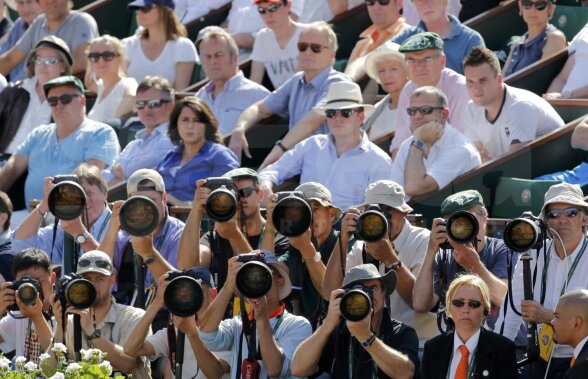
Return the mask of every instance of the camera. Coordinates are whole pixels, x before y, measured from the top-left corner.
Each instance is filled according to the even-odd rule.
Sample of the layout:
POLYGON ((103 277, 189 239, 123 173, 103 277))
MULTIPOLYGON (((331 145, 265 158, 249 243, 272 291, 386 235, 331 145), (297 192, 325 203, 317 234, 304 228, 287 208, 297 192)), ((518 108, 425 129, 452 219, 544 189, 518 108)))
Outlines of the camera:
MULTIPOLYGON (((460 244, 465 244, 476 241, 479 230, 479 224, 477 219, 473 213, 466 211, 459 211, 452 214, 445 220, 444 224, 446 227, 448 238, 460 244)), ((446 241, 439 246, 443 249, 452 249, 452 247, 448 241, 446 241)))
POLYGON ((517 252, 524 252, 533 249, 540 249, 546 237, 546 233, 547 227, 544 221, 534 215, 530 212, 524 212, 521 216, 510 221, 506 224, 503 237, 506 246, 511 250, 517 252))
POLYGON ((360 284, 357 284, 348 289, 341 295, 340 312, 343 318, 349 321, 359 321, 364 319, 372 308, 373 298, 373 290, 371 287, 367 287, 360 284))
POLYGON ((210 218, 218 222, 224 222, 233 218, 237 211, 237 201, 238 195, 231 178, 217 177, 207 178, 205 185, 204 186, 211 190, 205 205, 205 209, 210 218))
POLYGON ((288 191, 286 192, 277 192, 278 196, 272 216, 272 222, 278 232, 287 237, 293 237, 301 235, 312 225, 312 211, 306 200, 305 195, 300 191, 288 191))
MULTIPOLYGON (((25 305, 30 306, 34 304, 37 298, 37 294, 42 294, 41 286, 39 281, 27 274, 24 274, 22 278, 13 282, 10 288, 15 291, 15 297, 19 298, 25 305)), ((8 308, 11 311, 18 311, 19 308, 16 302, 8 308)))
POLYGON ((190 275, 190 270, 182 271, 169 271, 166 280, 170 282, 164 292, 164 303, 168 310, 174 315, 181 317, 186 317, 195 315, 200 309, 204 301, 204 293, 200 282, 190 275))
POLYGON ((146 236, 150 234, 156 229, 159 222, 159 211, 155 203, 149 198, 145 196, 138 195, 128 198, 120 209, 120 219, 121 229, 133 236, 146 236))
POLYGON ((256 299, 264 296, 271 289, 272 283, 272 273, 270 269, 266 264, 265 255, 264 253, 250 253, 239 255, 238 262, 244 262, 245 264, 241 267, 236 276, 236 286, 240 294, 247 298, 256 299))
POLYGON ((388 232, 390 226, 388 222, 391 218, 391 213, 387 210, 382 208, 377 204, 369 204, 363 212, 358 217, 356 221, 356 230, 354 234, 356 239, 368 242, 375 242, 384 238, 388 232))
POLYGON ((68 220, 72 220, 82 215, 86 205, 86 198, 84 190, 79 183, 79 179, 77 175, 58 175, 54 177, 53 183, 56 185, 50 190, 48 197, 48 208, 57 219, 68 220))
POLYGON ((96 290, 93 284, 88 280, 74 273, 58 278, 55 289, 56 298, 60 301, 64 310, 68 305, 78 309, 85 309, 90 307, 95 303, 97 296, 96 290))

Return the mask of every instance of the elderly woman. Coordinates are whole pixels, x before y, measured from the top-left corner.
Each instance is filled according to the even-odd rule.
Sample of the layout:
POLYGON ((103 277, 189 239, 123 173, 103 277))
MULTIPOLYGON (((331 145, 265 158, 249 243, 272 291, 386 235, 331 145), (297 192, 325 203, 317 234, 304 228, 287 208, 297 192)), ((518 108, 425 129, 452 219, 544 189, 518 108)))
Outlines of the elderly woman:
POLYGON ((425 343, 422 365, 422 377, 429 379, 443 379, 447 378, 458 379, 474 378, 503 379, 518 379, 515 347, 514 343, 508 339, 482 327, 490 309, 490 296, 488 288, 484 281, 476 275, 466 274, 453 280, 446 293, 447 314, 454 321, 456 331, 435 337, 425 343))
POLYGON ((217 121, 209 107, 200 99, 193 97, 188 97, 179 101, 172 112, 168 132, 170 139, 177 147, 174 151, 168 153, 158 165, 157 170, 163 177, 168 196, 168 202, 174 205, 187 205, 189 201, 193 199, 197 180, 212 177, 217 177, 239 166, 236 155, 229 149, 222 144, 217 121))
POLYGON ((507 76, 541 59, 566 48, 567 44, 565 35, 549 22, 552 17, 556 7, 555 0, 539 0, 537 1, 525 0, 518 1, 519 11, 527 25, 528 31, 516 42, 513 45, 503 69, 504 76, 507 76))
POLYGON ((367 74, 379 84, 387 94, 384 98, 375 105, 375 111, 364 123, 364 129, 368 135, 371 141, 376 141, 384 137, 391 135, 395 130, 394 120, 395 120, 399 97, 402 89, 408 80, 404 55, 398 51, 399 45, 392 42, 386 42, 381 46, 366 57, 366 62, 365 66, 367 74))

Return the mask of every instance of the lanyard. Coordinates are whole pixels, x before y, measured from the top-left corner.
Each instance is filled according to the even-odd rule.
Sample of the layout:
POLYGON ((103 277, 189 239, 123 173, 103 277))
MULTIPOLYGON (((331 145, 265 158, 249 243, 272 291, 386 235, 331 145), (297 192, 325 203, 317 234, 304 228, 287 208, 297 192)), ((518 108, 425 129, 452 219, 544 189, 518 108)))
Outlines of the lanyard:
MULTIPOLYGON (((579 262, 585 251, 588 244, 588 239, 584 238, 581 248, 579 252, 574 260, 570 269, 567 276, 567 279, 562 288, 560 296, 563 295, 572 277, 579 262)), ((549 250, 546 255, 545 261, 545 265, 542 272, 541 293, 540 302, 542 306, 545 300, 546 292, 546 284, 547 276, 549 265, 551 258, 551 250, 555 243, 554 241, 551 245, 549 250)))
POLYGON ((96 237, 97 242, 100 243, 102 234, 105 229, 106 226, 110 220, 111 216, 111 215, 110 211, 105 218, 102 224, 96 237))
MULTIPOLYGON (((473 373, 475 369, 475 355, 477 350, 477 346, 476 348, 471 355, 471 356, 468 361, 468 368, 466 376, 466 378, 471 378, 473 373)), ((450 360, 450 365, 447 372, 446 379, 450 379, 451 363, 453 360, 453 351, 450 360)))
POLYGON ((166 222, 166 223, 163 234, 159 240, 157 244, 156 249, 159 253, 161 253, 161 249, 164 241, 166 237, 169 227, 170 223, 166 222))
MULTIPOLYGON (((348 355, 348 366, 349 374, 348 379, 353 379, 354 377, 353 365, 354 361, 353 347, 354 343, 353 338, 352 336, 349 344, 348 355)), ((374 359, 370 359, 371 363, 372 363, 371 368, 371 377, 372 379, 376 379, 377 377, 377 369, 375 365, 374 359)), ((368 368, 366 367, 362 365, 362 370, 368 368)), ((363 372, 362 376, 366 374, 367 373, 363 372)))

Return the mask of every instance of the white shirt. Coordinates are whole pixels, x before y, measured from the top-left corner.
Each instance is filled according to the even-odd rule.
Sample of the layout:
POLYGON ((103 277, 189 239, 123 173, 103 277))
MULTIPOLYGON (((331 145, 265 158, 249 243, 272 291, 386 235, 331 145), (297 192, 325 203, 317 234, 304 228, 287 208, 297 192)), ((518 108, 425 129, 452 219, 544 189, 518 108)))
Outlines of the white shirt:
MULTIPOLYGON (((456 332, 454 332, 454 341, 452 359, 450 366, 450 373, 449 377, 454 379, 456 372, 457 368, 461 359, 462 355, 459 347, 464 344, 456 332)), ((468 363, 468 369, 471 365, 475 357, 474 353, 477 347, 479 341, 480 333, 481 333, 479 328, 478 331, 473 335, 465 342, 465 346, 467 347, 469 352, 468 363)))
MULTIPOLYGON (((304 2, 304 8, 300 17, 299 21, 305 23, 310 23, 316 21, 328 21, 332 20, 334 16, 326 0, 308 0, 304 2)), ((358 6, 365 2, 362 0, 348 0, 348 10, 358 6)))
POLYGON ((574 359, 577 359, 583 348, 588 341, 588 336, 585 336, 576 347, 574 350, 574 359))
MULTIPOLYGON (((403 4, 403 16, 410 25, 416 26, 420 20, 420 17, 414 4, 413 5, 413 0, 404 0, 402 6, 403 4)), ((461 7, 460 0, 449 0, 448 13, 453 15, 457 17, 459 13, 461 7)))
POLYGON ((182 24, 187 24, 192 21, 203 16, 207 15, 211 10, 202 0, 175 0, 175 8, 174 10, 178 18, 182 24))
POLYGON ((572 91, 588 85, 588 77, 586 74, 586 66, 588 62, 588 27, 585 26, 574 38, 570 44, 569 51, 575 55, 575 61, 567 80, 561 92, 572 91))
MULTIPOLYGON (((371 141, 374 141, 381 137, 382 137, 395 131, 396 127, 395 122, 396 116, 398 109, 390 109, 387 104, 382 104, 383 108, 384 107, 378 116, 374 121, 369 131, 371 141)), ((380 101, 386 101, 388 104, 390 99, 386 98, 380 101)), ((380 103, 379 101, 376 105, 377 108, 380 103)))
POLYGON ((120 120, 117 117, 117 112, 120 105, 123 100, 126 93, 128 92, 131 97, 135 96, 138 84, 134 78, 125 77, 120 80, 114 87, 107 96, 103 98, 104 86, 102 79, 97 80, 97 97, 96 102, 88 114, 88 118, 101 122, 108 123, 112 125, 120 124, 120 120))

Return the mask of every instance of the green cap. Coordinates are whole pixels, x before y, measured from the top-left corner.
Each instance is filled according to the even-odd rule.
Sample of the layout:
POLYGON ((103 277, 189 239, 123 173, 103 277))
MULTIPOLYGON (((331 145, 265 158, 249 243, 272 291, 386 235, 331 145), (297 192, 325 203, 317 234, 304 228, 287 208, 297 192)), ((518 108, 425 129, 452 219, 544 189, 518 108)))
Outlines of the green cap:
POLYGON ((256 181, 258 181, 258 175, 256 171, 250 168, 244 167, 240 167, 242 168, 237 168, 230 171, 224 174, 223 177, 227 177, 232 179, 245 178, 250 178, 256 181))
POLYGON ((399 49, 399 53, 416 52, 428 49, 444 50, 444 43, 440 36, 436 33, 432 32, 422 32, 414 35, 405 40, 401 45, 399 49))
POLYGON ((76 88, 80 93, 84 94, 84 87, 81 81, 77 77, 73 76, 62 76, 51 80, 45 83, 43 87, 46 97, 50 89, 54 87, 59 86, 68 85, 76 88))
POLYGON ((482 195, 476 190, 465 190, 451 195, 444 200, 441 205, 441 214, 444 215, 454 213, 454 212, 467 209, 475 205, 480 205, 484 206, 482 195))

